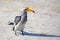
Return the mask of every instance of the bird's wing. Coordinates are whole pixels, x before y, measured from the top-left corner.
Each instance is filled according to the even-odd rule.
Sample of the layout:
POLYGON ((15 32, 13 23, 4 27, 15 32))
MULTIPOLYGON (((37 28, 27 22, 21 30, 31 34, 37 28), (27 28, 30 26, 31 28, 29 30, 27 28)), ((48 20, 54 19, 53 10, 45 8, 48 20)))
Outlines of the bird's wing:
POLYGON ((16 25, 17 25, 20 20, 21 20, 21 16, 16 16, 14 21, 16 25))

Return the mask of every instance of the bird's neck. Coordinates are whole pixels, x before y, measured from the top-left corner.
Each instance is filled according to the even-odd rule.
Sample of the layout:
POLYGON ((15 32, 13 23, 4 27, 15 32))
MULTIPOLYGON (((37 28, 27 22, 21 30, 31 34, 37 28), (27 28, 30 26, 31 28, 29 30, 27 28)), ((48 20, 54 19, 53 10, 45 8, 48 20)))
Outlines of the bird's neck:
POLYGON ((22 16, 27 16, 27 12, 23 11, 21 15, 22 16))
POLYGON ((27 16, 27 12, 24 12, 24 16, 27 16))

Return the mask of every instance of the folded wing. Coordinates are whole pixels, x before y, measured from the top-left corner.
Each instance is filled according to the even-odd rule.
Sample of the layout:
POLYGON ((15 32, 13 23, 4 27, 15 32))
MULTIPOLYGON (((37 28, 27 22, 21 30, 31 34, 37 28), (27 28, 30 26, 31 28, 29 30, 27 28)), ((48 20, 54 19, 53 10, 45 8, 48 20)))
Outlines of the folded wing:
POLYGON ((15 23, 16 26, 21 19, 21 16, 16 16, 14 21, 15 23))

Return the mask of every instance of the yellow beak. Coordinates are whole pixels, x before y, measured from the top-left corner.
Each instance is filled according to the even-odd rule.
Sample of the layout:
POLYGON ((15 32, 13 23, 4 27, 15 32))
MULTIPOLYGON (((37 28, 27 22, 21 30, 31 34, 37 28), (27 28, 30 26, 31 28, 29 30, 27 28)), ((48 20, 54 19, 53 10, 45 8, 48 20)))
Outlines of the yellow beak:
POLYGON ((35 13, 35 12, 32 8, 28 8, 27 7, 26 12, 31 12, 35 13))

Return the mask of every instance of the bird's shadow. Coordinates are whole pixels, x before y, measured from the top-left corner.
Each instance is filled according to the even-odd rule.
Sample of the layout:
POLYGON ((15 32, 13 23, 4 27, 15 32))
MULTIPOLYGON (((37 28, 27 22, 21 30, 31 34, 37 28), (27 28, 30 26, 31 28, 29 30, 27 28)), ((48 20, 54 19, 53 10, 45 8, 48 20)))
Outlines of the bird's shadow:
POLYGON ((25 35, 28 36, 32 36, 43 37, 60 37, 60 36, 49 34, 42 34, 30 33, 24 31, 24 37, 25 35))

